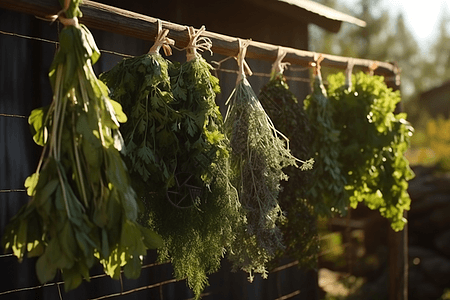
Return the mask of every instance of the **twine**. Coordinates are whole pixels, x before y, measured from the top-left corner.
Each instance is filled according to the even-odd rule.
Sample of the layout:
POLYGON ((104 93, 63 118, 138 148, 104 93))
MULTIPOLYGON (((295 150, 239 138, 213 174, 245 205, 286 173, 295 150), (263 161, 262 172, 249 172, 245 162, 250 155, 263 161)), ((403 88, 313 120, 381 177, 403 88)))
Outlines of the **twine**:
POLYGON ((275 61, 272 65, 272 74, 283 74, 284 70, 291 64, 289 62, 285 62, 283 63, 282 61, 285 57, 287 53, 280 47, 278 47, 277 57, 275 61))
POLYGON ((354 59, 352 58, 350 58, 347 63, 347 67, 345 73, 345 85, 347 89, 347 90, 351 90, 352 86, 352 73, 354 65, 354 59))
POLYGON ((310 66, 314 68, 314 75, 317 76, 321 76, 320 73, 321 65, 320 65, 323 60, 324 60, 324 56, 321 54, 320 53, 317 57, 317 53, 314 53, 313 58, 314 60, 315 61, 310 63, 310 66))
POLYGON ((245 73, 246 73, 250 76, 253 74, 249 66, 245 60, 246 52, 251 40, 245 40, 243 43, 241 39, 238 39, 239 48, 239 52, 237 58, 236 58, 238 63, 239 71, 237 79, 237 83, 239 83, 244 77, 245 79, 245 73))
POLYGON ((374 71, 377 69, 379 64, 378 61, 375 61, 368 67, 369 71, 369 75, 372 76, 374 75, 374 71))
POLYGON ((62 9, 55 15, 50 15, 45 17, 45 20, 47 20, 51 22, 52 23, 58 20, 66 27, 69 26, 73 26, 77 27, 79 25, 77 17, 69 18, 67 18, 61 15, 64 14, 66 12, 70 5, 70 0, 65 0, 65 4, 63 9, 62 9))
POLYGON ((186 55, 187 61, 189 61, 195 58, 197 54, 197 50, 201 51, 205 51, 205 50, 209 51, 212 56, 213 53, 211 49, 212 47, 212 42, 209 38, 205 37, 200 37, 200 36, 205 30, 205 26, 202 26, 201 28, 197 30, 192 27, 188 27, 189 41, 188 45, 185 47, 186 51, 186 55))
POLYGON ((155 38, 155 42, 154 44, 149 51, 148 54, 154 54, 159 53, 161 46, 166 56, 170 56, 172 55, 172 51, 171 46, 175 45, 175 41, 174 40, 167 37, 168 33, 169 33, 169 29, 166 29, 162 30, 162 24, 161 20, 157 20, 158 31, 157 35, 155 38))

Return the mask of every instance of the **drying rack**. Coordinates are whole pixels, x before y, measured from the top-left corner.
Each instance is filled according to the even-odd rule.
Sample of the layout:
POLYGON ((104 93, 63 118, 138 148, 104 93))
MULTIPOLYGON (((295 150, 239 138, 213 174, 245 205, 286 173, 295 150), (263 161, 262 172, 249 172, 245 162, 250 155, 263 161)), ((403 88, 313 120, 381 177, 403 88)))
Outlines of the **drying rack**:
MULTIPOLYGON (((350 63, 356 69, 367 71, 373 70, 373 66, 376 66, 375 74, 384 76, 389 86, 396 90, 400 89, 400 70, 396 63, 383 62, 367 59, 360 59, 319 53, 254 41, 250 41, 245 57, 260 60, 275 62, 280 47, 287 53, 283 61, 294 65, 307 66, 316 60, 319 54, 323 56, 322 66, 340 69, 347 69, 350 63)), ((87 26, 97 29, 153 42, 158 32, 158 19, 148 16, 103 4, 88 0, 83 0, 80 6, 83 16, 80 21, 87 26)), ((407 224, 402 232, 394 232, 389 229, 389 259, 390 263, 389 270, 389 300, 407 300, 408 264, 407 229, 407 224)), ((0 8, 6 9, 32 15, 41 18, 58 13, 62 9, 57 0, 0 0, 0 8)), ((201 35, 209 38, 212 42, 212 52, 231 57, 237 56, 239 51, 239 38, 206 31, 201 35)), ((163 29, 169 29, 168 37, 175 40, 176 46, 181 48, 187 46, 189 39, 188 30, 185 26, 161 20, 163 29)))

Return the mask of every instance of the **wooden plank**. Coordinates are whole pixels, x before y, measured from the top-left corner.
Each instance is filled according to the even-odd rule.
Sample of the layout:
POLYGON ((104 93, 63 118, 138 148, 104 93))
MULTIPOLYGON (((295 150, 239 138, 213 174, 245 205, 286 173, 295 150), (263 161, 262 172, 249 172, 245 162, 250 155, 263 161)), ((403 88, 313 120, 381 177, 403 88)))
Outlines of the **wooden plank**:
MULTIPOLYGON (((80 22, 90 27, 133 37, 145 40, 153 40, 157 32, 157 19, 155 18, 87 0, 84 0, 81 6, 83 17, 80 22)), ((0 0, 0 7, 11 10, 34 15, 42 18, 48 15, 54 15, 61 9, 57 0, 0 0)), ((239 49, 238 42, 238 38, 206 31, 203 36, 210 38, 213 45, 212 49, 214 53, 221 54, 227 56, 236 56, 239 49)), ((260 60, 273 61, 276 59, 279 46, 253 41, 249 45, 247 52, 247 57, 260 60)), ((284 61, 297 65, 306 66, 313 61, 317 53, 286 47, 282 47, 287 53, 284 61)), ((177 47, 185 47, 188 42, 188 35, 186 27, 178 24, 162 21, 163 27, 170 30, 169 37, 175 40, 177 47)), ((324 58, 322 66, 342 69, 346 68, 350 58, 326 54, 323 54, 324 58)), ((381 75, 398 77, 399 71, 395 65, 387 62, 377 62, 378 66, 376 73, 381 75)), ((371 60, 354 58, 353 61, 355 70, 356 68, 367 70, 375 61, 371 60)))

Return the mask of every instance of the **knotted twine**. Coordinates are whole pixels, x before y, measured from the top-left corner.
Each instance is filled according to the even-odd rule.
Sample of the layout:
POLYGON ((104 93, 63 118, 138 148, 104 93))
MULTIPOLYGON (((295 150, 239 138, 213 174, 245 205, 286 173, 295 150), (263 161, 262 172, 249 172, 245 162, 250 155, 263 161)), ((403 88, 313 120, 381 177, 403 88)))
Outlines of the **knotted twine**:
POLYGON ((175 45, 175 41, 174 40, 167 37, 168 33, 169 33, 169 29, 166 29, 162 30, 162 24, 161 20, 157 20, 158 32, 156 37, 155 38, 155 42, 153 46, 149 50, 148 54, 155 54, 159 53, 161 46, 166 56, 168 56, 172 55, 172 51, 171 46, 175 45))
POLYGON ((352 58, 350 58, 347 63, 347 67, 345 73, 345 87, 349 92, 352 88, 352 73, 354 65, 354 59, 352 58))
POLYGON ((283 74, 284 70, 291 64, 289 62, 285 62, 283 63, 282 61, 285 57, 287 53, 280 47, 278 48, 277 57, 275 61, 272 65, 272 72, 271 70, 272 76, 275 76, 277 74, 283 74))
POLYGON ((46 19, 50 21, 52 23, 58 20, 66 27, 69 26, 73 26, 77 27, 79 25, 77 17, 69 18, 64 17, 63 15, 68 9, 70 5, 70 0, 65 0, 64 4, 64 8, 59 11, 56 15, 52 15, 46 16, 46 19))
POLYGON ((243 79, 245 78, 245 75, 246 71, 249 76, 253 74, 249 66, 245 60, 246 52, 251 40, 245 40, 243 43, 241 39, 238 39, 239 48, 239 52, 237 57, 237 61, 239 69, 237 80, 237 84, 238 83, 243 79))
POLYGON ((200 36, 205 30, 205 26, 203 26, 199 29, 198 30, 194 29, 191 25, 191 27, 188 27, 189 41, 188 45, 185 47, 186 51, 186 57, 187 61, 190 61, 195 58, 197 54, 197 50, 202 51, 206 50, 213 54, 211 49, 212 47, 212 41, 207 37, 200 37, 200 36))

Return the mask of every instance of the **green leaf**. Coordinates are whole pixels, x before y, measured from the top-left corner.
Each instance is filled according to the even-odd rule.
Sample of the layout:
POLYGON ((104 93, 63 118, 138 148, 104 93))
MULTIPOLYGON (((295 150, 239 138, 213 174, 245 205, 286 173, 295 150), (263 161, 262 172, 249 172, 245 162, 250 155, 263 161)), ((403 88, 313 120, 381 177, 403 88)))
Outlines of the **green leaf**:
POLYGON ((141 271, 141 261, 139 257, 140 256, 133 256, 131 260, 128 260, 126 265, 124 267, 124 272, 125 276, 129 279, 138 279, 140 275, 141 271))
POLYGON ((82 283, 82 279, 83 279, 79 271, 76 267, 75 267, 68 269, 63 269, 62 274, 64 282, 64 286, 65 292, 71 291, 72 290, 76 288, 82 283))
POLYGON ((24 185, 27 189, 27 194, 30 196, 34 196, 36 192, 35 188, 38 183, 39 179, 39 173, 33 173, 33 174, 26 178, 24 185))
POLYGON ((48 130, 45 123, 48 114, 49 106, 38 108, 32 111, 28 119, 28 123, 31 125, 30 127, 33 139, 37 145, 43 146, 46 144, 48 137, 48 130))
POLYGON ((48 181, 46 185, 35 193, 35 200, 34 200, 37 204, 37 206, 40 206, 44 204, 51 199, 51 195, 55 192, 56 189, 59 184, 59 180, 57 179, 53 179, 49 181, 48 181))
POLYGON ((47 251, 46 253, 40 257, 39 258, 36 263, 36 271, 38 279, 39 280, 41 284, 43 284, 52 280, 56 276, 56 272, 57 270, 56 266, 51 264, 50 259, 49 261, 47 251))
POLYGON ((109 100, 112 105, 113 106, 115 115, 118 121, 118 122, 123 123, 127 122, 127 117, 125 113, 123 112, 122 107, 119 103, 111 99, 109 100))
POLYGON ((152 249, 161 248, 163 245, 163 240, 158 234, 151 230, 142 226, 140 226, 140 230, 143 237, 143 241, 145 245, 148 249, 152 249))

